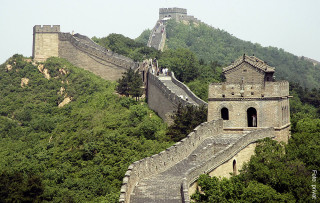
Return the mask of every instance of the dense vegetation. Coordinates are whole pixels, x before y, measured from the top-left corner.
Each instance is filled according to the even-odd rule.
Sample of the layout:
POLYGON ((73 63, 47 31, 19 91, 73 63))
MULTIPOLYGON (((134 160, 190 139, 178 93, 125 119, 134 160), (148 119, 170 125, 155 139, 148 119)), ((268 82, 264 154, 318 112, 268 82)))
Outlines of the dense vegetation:
POLYGON ((167 134, 167 139, 177 142, 184 138, 190 133, 199 125, 207 120, 207 107, 203 106, 198 107, 189 105, 187 106, 183 106, 179 103, 177 110, 173 116, 173 119, 174 123, 170 126, 169 126, 167 134))
MULTIPOLYGON (((135 61, 142 61, 145 59, 153 58, 157 58, 160 53, 160 52, 153 48, 147 47, 146 45, 147 43, 144 44, 133 40, 120 34, 110 34, 109 36, 101 38, 93 37, 92 40, 101 46, 102 46, 112 51, 117 53, 128 57, 133 59, 135 61)), ((140 37, 143 38, 144 34, 140 37)))
POLYGON ((313 190, 312 185, 319 185, 320 181, 312 178, 320 169, 320 121, 319 116, 320 108, 317 104, 318 100, 314 99, 315 95, 319 96, 319 91, 313 90, 311 91, 305 90, 296 83, 291 86, 291 94, 295 97, 290 101, 292 117, 291 115, 292 130, 293 134, 288 144, 281 143, 268 139, 259 142, 255 150, 255 155, 251 157, 250 161, 244 166, 239 175, 233 176, 229 179, 224 178, 220 179, 216 177, 211 178, 207 175, 203 175, 198 179, 203 193, 198 192, 192 196, 198 202, 311 202, 316 200, 311 197, 315 193, 318 199, 319 191, 313 190), (297 91, 302 96, 300 100, 297 91))
POLYGON ((223 80, 222 73, 222 69, 220 65, 216 62, 211 62, 207 63, 203 60, 199 60, 195 54, 189 50, 181 48, 176 50, 170 49, 162 52, 159 58, 159 67, 165 67, 174 72, 177 79, 187 84, 192 91, 203 100, 207 102, 208 96, 208 88, 209 84, 215 82, 219 82, 223 80))
POLYGON ((0 196, 1 202, 30 202, 34 201, 71 202, 117 202, 123 176, 129 165, 135 161, 159 152, 173 143, 166 141, 166 126, 156 114, 149 110, 144 102, 137 102, 129 97, 123 97, 115 94, 116 83, 106 81, 86 71, 76 68, 66 61, 58 58, 50 58, 44 64, 44 68, 48 69, 51 79, 47 79, 38 70, 36 65, 19 55, 15 55, 0 67, 0 196), (57 106, 67 97, 72 98, 70 103, 60 108, 57 106), (29 78, 28 84, 21 85, 22 78, 29 78))
POLYGON ((130 69, 123 73, 123 74, 122 78, 118 80, 118 84, 116 88, 117 92, 122 95, 124 95, 127 97, 131 96, 136 98, 136 102, 143 94, 143 90, 142 88, 143 84, 141 76, 139 72, 137 70, 136 72, 130 68, 130 69))
MULTIPOLYGON (((167 38, 166 47, 169 49, 188 49, 197 55, 197 58, 206 61, 204 63, 217 62, 223 66, 230 65, 235 60, 244 54, 250 55, 254 55, 267 62, 271 66, 276 67, 276 74, 277 78, 300 83, 303 87, 314 88, 312 87, 320 88, 320 65, 315 66, 310 62, 302 57, 300 58, 281 49, 274 47, 263 47, 259 44, 241 40, 222 30, 211 27, 204 24, 198 24, 200 25, 192 24, 188 25, 171 20, 167 24, 166 30, 167 32, 167 38)), ((138 38, 141 43, 143 37, 142 35, 138 38)), ((141 34, 145 35, 146 35, 146 31, 141 34)))

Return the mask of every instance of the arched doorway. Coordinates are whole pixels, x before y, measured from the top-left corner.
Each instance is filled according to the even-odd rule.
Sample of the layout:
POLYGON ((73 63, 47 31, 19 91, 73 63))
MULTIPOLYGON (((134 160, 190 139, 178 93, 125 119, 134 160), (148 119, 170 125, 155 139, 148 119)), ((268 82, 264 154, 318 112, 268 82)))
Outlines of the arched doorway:
POLYGON ((229 113, 228 109, 224 107, 224 108, 221 109, 221 118, 224 120, 229 120, 229 113))
POLYGON ((236 160, 233 160, 233 175, 237 175, 237 169, 236 164, 236 160))
POLYGON ((257 112, 255 108, 251 107, 249 109, 248 107, 247 114, 247 119, 248 127, 257 127, 257 112))

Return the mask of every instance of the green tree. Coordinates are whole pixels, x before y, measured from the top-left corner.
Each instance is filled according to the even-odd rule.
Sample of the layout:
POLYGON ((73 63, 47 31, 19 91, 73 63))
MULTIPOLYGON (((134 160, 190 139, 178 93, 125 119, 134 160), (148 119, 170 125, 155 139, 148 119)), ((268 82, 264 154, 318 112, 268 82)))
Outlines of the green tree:
POLYGON ((41 195, 43 194, 44 188, 41 179, 38 175, 25 175, 21 172, 12 172, 10 173, 6 171, 3 171, 0 175, 0 202, 41 202, 42 198, 41 195))
MULTIPOLYGON (((187 24, 181 23, 172 20, 167 22, 166 29, 167 36, 166 47, 169 49, 188 49, 194 53, 199 59, 203 59, 207 63, 216 61, 224 67, 229 65, 239 57, 245 53, 248 55, 255 55, 277 69, 275 73, 277 79, 284 79, 293 82, 299 82, 303 87, 307 87, 311 89, 320 87, 319 81, 320 77, 319 65, 315 65, 305 58, 301 58, 276 47, 263 47, 259 44, 239 39, 223 30, 209 26, 203 23, 197 24, 191 23, 187 24)), ((316 101, 311 98, 310 102, 317 103, 316 101)))
POLYGON ((187 49, 179 49, 175 50, 167 50, 163 52, 159 60, 159 66, 168 68, 175 73, 176 78, 181 81, 184 82, 188 82, 198 77, 199 75, 199 66, 200 66, 197 58, 194 53, 187 49))
POLYGON ((168 134, 171 140, 176 142, 179 141, 184 138, 191 132, 192 132, 195 127, 202 123, 206 121, 207 117, 207 107, 203 106, 198 107, 190 105, 186 106, 181 106, 183 105, 179 104, 177 110, 173 116, 173 119, 174 123, 168 128, 168 134))
POLYGON ((127 97, 130 95, 136 98, 137 101, 138 99, 138 98, 142 96, 143 92, 142 86, 143 86, 142 78, 141 77, 139 73, 140 72, 135 72, 134 70, 130 69, 124 73, 123 74, 122 79, 119 79, 118 81, 118 85, 116 89, 118 93, 126 96, 127 97))

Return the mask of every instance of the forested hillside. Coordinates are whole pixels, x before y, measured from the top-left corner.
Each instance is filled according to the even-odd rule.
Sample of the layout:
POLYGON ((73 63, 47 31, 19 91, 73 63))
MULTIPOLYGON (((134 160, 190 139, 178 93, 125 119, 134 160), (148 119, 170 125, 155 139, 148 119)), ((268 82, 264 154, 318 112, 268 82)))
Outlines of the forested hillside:
MULTIPOLYGON (((320 65, 314 66, 309 60, 305 60, 285 51, 285 50, 274 47, 263 47, 259 44, 241 40, 222 30, 218 29, 202 24, 197 25, 193 24, 187 25, 183 23, 178 23, 172 20, 167 23, 166 31, 167 33, 166 49, 176 49, 180 48, 189 49, 197 55, 198 59, 203 60, 207 63, 212 62, 216 62, 224 66, 230 65, 231 63, 244 54, 250 55, 254 55, 265 61, 271 66, 276 67, 276 75, 277 79, 284 79, 293 82, 299 82, 303 87, 312 88, 320 88, 320 65)), ((137 40, 140 42, 146 42, 146 35, 149 31, 145 30, 137 40)))
MULTIPOLYGON (((154 58, 158 58, 160 53, 160 52, 153 48, 148 47, 146 46, 147 42, 143 41, 136 41, 124 36, 120 34, 111 34, 106 37, 99 38, 95 37, 92 38, 92 40, 101 46, 106 48, 116 53, 129 57, 135 61, 142 61, 145 59, 154 58)), ((145 38, 146 33, 140 37, 145 38)))
POLYGON ((0 198, 1 202, 117 202, 123 176, 129 165, 135 161, 159 152, 168 147, 171 143, 165 141, 166 126, 156 114, 148 109, 146 103, 141 101, 137 102, 133 99, 115 94, 116 83, 106 81, 96 76, 91 73, 75 67, 63 59, 51 58, 41 65, 35 64, 20 55, 16 55, 0 66, 0 198), (68 104, 62 105, 63 101, 72 101, 68 104))

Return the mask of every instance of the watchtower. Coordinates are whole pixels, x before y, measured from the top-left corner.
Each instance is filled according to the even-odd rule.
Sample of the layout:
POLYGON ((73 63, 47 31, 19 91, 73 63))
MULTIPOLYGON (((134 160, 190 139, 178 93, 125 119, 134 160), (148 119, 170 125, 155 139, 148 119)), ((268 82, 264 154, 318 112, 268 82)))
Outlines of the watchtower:
POLYGON ((175 21, 179 21, 182 18, 186 16, 187 16, 187 9, 182 8, 178 8, 174 7, 175 8, 160 8, 159 11, 159 20, 161 20, 165 18, 171 18, 177 20, 175 21))
POLYGON ((224 120, 225 131, 238 133, 272 127, 276 130, 276 140, 287 142, 290 135, 290 122, 289 91, 289 83, 286 81, 280 81, 276 82, 273 77, 275 69, 263 61, 254 56, 248 56, 244 55, 222 71, 226 78, 226 82, 220 83, 214 83, 209 86, 208 111, 208 121, 214 120, 220 118, 224 120))
POLYGON ((59 48, 59 41, 60 25, 52 25, 54 26, 48 25, 42 25, 44 26, 39 25, 35 25, 33 28, 33 50, 32 55, 35 61, 43 61, 52 56, 54 56, 58 57, 59 53, 58 46, 59 48))

